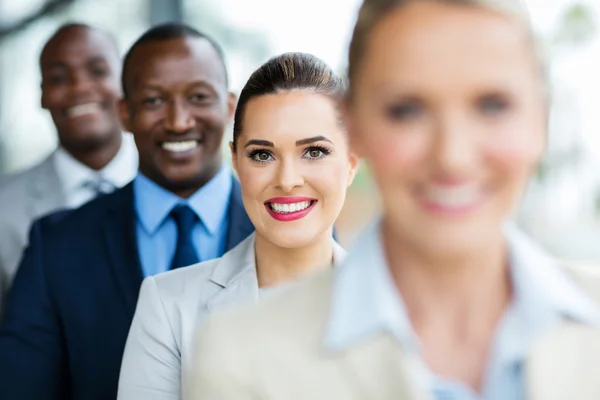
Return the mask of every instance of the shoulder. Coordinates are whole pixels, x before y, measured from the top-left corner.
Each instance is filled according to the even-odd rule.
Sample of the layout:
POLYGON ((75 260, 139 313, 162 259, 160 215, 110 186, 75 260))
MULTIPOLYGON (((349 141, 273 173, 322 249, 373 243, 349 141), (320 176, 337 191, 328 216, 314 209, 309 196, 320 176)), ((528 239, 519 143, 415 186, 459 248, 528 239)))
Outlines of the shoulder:
POLYGON ((130 184, 107 195, 102 195, 75 209, 63 210, 49 214, 39 219, 38 223, 45 225, 59 226, 63 229, 68 230, 74 230, 90 228, 95 229, 106 218, 107 214, 114 211, 133 210, 133 195, 130 184))
POLYGON ((20 204, 14 201, 19 201, 24 196, 31 181, 42 175, 48 167, 48 161, 45 161, 26 170, 9 175, 0 180, 0 204, 9 204, 13 207, 20 204))
POLYGON ((158 274, 153 277, 146 278, 144 285, 147 281, 153 283, 156 287, 161 297, 173 300, 178 298, 185 297, 191 292, 200 295, 202 291, 202 286, 205 286, 210 281, 210 277, 216 266, 220 263, 220 259, 213 259, 204 262, 170 271, 165 272, 158 274))

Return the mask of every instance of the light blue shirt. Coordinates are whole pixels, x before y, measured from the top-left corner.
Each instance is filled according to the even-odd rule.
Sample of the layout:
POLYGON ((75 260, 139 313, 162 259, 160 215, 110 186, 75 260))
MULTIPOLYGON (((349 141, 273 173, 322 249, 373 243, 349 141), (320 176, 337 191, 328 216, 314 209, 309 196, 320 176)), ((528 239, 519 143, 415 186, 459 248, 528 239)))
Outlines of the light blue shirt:
POLYGON ((600 311, 596 306, 556 263, 514 226, 508 226, 505 233, 510 253, 510 269, 514 292, 513 300, 496 330, 484 378, 482 394, 478 395, 465 384, 435 375, 425 364, 420 355, 420 342, 413 329, 401 296, 394 284, 385 259, 378 224, 373 225, 350 251, 343 268, 338 270, 333 290, 332 308, 324 340, 325 347, 332 350, 343 350, 382 332, 391 333, 418 361, 414 377, 437 400, 526 400, 523 366, 527 353, 533 342, 546 333, 565 317, 594 326, 600 326, 600 311))
POLYGON ((199 216, 199 221, 194 228, 192 234, 196 251, 201 261, 207 260, 219 257, 224 253, 226 246, 229 204, 232 187, 232 176, 228 168, 223 167, 208 183, 187 199, 183 199, 158 185, 140 173, 136 177, 133 183, 134 197, 134 204, 137 217, 136 230, 139 254, 144 277, 151 276, 166 271, 169 267, 176 251, 177 233, 177 227, 175 222, 169 215, 172 209, 179 204, 186 204, 199 216))

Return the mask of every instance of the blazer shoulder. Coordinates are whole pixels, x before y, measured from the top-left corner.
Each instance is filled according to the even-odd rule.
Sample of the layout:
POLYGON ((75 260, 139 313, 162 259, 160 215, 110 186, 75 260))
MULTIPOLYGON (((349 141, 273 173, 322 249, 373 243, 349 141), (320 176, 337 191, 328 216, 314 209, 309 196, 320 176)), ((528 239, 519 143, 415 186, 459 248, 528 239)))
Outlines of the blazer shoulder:
POLYGON ((0 180, 0 205, 8 204, 12 207, 22 204, 22 200, 26 196, 27 190, 32 181, 35 181, 45 173, 48 172, 44 170, 50 167, 47 161, 25 170, 9 175, 0 180))
POLYGON ((174 270, 163 272, 151 277, 154 281, 160 294, 165 294, 169 297, 178 297, 184 295, 187 287, 191 287, 199 289, 209 281, 214 268, 219 264, 220 259, 218 258, 174 270))
POLYGON ((66 229, 74 229, 78 230, 87 227, 94 228, 106 218, 106 214, 113 211, 133 210, 133 194, 130 184, 124 187, 116 190, 110 194, 102 195, 75 209, 62 210, 48 214, 38 220, 40 223, 45 224, 56 225, 57 221, 60 221, 60 225, 66 229))

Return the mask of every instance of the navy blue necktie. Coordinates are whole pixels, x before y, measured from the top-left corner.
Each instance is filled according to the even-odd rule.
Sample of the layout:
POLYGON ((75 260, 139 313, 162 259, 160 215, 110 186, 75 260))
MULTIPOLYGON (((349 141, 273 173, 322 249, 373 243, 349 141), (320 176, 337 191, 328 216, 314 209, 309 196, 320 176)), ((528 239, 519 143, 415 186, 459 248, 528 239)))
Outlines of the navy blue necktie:
POLYGON ((176 223, 177 227, 177 242, 175 254, 171 263, 170 269, 174 269, 187 266, 198 263, 200 261, 193 244, 192 233, 193 228, 198 219, 198 218, 194 211, 187 205, 178 205, 169 213, 176 223))

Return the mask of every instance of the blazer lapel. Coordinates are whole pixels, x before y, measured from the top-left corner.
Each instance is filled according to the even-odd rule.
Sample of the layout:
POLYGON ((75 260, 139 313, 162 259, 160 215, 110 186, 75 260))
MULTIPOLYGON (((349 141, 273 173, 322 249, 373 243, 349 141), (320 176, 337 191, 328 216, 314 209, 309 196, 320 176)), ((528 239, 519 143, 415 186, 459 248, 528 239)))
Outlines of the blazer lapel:
POLYGON ((137 244, 135 211, 134 210, 133 186, 131 182, 123 188, 105 197, 109 204, 107 217, 104 221, 103 226, 104 237, 108 252, 112 274, 120 293, 127 314, 133 317, 141 283, 143 279, 137 244))
POLYGON ((585 400, 600 399, 600 330, 594 327, 580 324, 570 321, 564 321, 555 329, 535 344, 525 365, 525 371, 527 382, 528 400, 559 400, 572 399, 585 400))
POLYGON ((33 219, 50 212, 65 207, 66 200, 63 192, 61 188, 61 183, 54 167, 54 152, 48 158, 35 168, 35 172, 28 184, 28 191, 30 195, 26 206, 28 215, 33 219))
POLYGON ((207 301, 207 307, 210 311, 219 310, 242 303, 257 300, 259 291, 255 263, 254 238, 253 234, 247 238, 237 247, 220 258, 209 279, 214 283, 223 288, 207 301))
POLYGON ((241 192, 241 188, 239 182, 232 175, 232 186, 229 206, 228 217, 229 230, 228 231, 225 251, 229 251, 238 245, 243 240, 247 237, 254 231, 254 227, 246 212, 242 201, 241 192))

